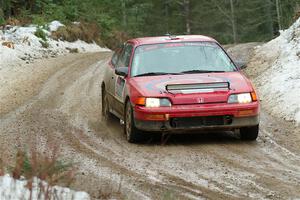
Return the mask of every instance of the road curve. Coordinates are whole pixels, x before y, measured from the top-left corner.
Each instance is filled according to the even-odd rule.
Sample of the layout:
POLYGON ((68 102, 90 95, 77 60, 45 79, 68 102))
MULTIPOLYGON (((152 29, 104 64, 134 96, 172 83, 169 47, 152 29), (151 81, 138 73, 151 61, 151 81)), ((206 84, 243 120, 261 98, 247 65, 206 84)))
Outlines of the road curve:
POLYGON ((7 93, 5 101, 0 101, 0 106, 3 111, 0 115, 0 149, 3 155, 11 159, 17 148, 28 148, 33 145, 40 151, 47 153, 50 146, 59 144, 62 158, 75 162, 79 173, 74 188, 80 190, 87 190, 95 199, 111 194, 117 198, 138 199, 287 199, 300 198, 300 136, 299 128, 294 127, 291 123, 272 117, 262 109, 260 136, 256 142, 245 142, 238 140, 238 133, 224 132, 201 134, 178 135, 170 137, 166 144, 161 145, 159 136, 153 137, 146 143, 137 145, 127 143, 118 120, 114 119, 108 122, 101 120, 101 83, 104 67, 111 53, 95 53, 48 60, 44 62, 45 66, 35 65, 37 73, 33 73, 21 83, 13 83, 1 86, 0 96, 4 96, 5 91, 10 91, 6 88, 16 88, 20 91, 29 90, 27 95, 18 96, 7 93), (43 73, 43 80, 35 81, 40 78, 43 73))

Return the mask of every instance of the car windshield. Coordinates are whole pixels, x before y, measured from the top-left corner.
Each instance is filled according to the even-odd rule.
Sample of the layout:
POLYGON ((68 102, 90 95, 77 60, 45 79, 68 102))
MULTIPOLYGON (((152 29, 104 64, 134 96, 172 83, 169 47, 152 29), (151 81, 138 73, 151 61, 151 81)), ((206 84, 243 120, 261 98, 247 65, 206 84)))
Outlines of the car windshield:
POLYGON ((212 42, 182 42, 178 43, 170 43, 147 45, 143 45, 136 48, 132 64, 131 71, 131 76, 155 75, 172 74, 200 73, 215 72, 229 72, 236 71, 236 68, 227 55, 216 43, 212 42))

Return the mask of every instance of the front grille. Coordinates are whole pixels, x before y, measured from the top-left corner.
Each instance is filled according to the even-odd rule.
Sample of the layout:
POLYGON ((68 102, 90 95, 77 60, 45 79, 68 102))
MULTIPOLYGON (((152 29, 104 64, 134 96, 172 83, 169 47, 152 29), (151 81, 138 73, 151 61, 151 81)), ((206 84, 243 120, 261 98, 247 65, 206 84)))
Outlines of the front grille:
POLYGON ((203 83, 185 84, 176 84, 168 85, 166 86, 166 90, 172 93, 178 94, 177 93, 187 94, 198 93, 208 92, 223 91, 227 91, 230 89, 230 85, 229 82, 214 82, 212 83, 203 83))
POLYGON ((195 117, 177 118, 172 118, 170 121, 170 123, 171 127, 176 128, 193 128, 209 126, 228 125, 232 123, 232 116, 207 116, 205 117, 195 117))

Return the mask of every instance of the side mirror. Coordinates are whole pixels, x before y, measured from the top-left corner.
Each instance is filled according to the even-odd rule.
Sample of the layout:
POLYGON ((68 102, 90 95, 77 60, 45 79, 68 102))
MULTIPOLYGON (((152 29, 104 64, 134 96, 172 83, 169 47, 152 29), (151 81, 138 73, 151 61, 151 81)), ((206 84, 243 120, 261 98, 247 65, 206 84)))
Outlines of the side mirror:
POLYGON ((241 69, 245 69, 247 67, 247 63, 243 61, 236 61, 235 63, 238 68, 241 69))
POLYGON ((126 77, 128 74, 128 67, 119 67, 115 69, 115 74, 119 75, 120 76, 126 77))

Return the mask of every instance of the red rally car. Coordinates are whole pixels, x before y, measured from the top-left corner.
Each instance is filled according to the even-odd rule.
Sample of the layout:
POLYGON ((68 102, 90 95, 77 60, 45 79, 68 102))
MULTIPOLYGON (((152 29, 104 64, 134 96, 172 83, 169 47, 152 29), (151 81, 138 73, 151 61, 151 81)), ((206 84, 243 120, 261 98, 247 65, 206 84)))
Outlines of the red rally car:
POLYGON ((102 113, 105 119, 112 114, 118 117, 124 124, 124 131, 129 142, 136 142, 140 141, 144 131, 159 132, 182 133, 188 130, 232 130, 239 129, 241 139, 248 140, 256 140, 259 130, 259 101, 251 82, 239 71, 243 66, 236 65, 223 49, 217 41, 209 37, 198 35, 191 36, 173 36, 138 38, 127 41, 122 48, 115 52, 105 71, 102 87, 102 113))

